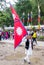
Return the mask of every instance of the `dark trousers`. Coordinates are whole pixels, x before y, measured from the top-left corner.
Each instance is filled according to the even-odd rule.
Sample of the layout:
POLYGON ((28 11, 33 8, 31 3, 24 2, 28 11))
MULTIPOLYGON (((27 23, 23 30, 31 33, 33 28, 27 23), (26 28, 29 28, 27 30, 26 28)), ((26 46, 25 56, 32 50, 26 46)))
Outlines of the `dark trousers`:
POLYGON ((31 45, 33 50, 33 42, 35 41, 37 45, 37 43, 36 38, 32 38, 31 45))
POLYGON ((33 51, 33 41, 31 41, 31 46, 33 51))
POLYGON ((1 34, 0 36, 0 41, 1 39, 1 34))

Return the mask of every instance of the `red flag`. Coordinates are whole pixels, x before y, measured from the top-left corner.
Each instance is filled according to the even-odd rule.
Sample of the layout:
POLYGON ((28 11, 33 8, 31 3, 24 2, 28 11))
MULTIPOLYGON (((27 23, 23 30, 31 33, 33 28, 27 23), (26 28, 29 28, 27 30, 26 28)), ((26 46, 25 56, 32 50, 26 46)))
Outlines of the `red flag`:
POLYGON ((38 23, 40 23, 40 17, 38 17, 38 23))
POLYGON ((14 22, 14 48, 16 48, 20 43, 25 35, 27 35, 27 32, 22 23, 20 20, 20 19, 14 8, 10 5, 10 8, 13 16, 14 22))

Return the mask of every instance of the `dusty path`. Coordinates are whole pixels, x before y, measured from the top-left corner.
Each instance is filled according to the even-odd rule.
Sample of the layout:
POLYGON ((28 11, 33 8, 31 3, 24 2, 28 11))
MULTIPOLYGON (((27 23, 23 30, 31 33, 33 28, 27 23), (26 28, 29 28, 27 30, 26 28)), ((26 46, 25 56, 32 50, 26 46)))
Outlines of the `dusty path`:
MULTIPOLYGON (((6 43, 2 44, 4 43, 0 43, 0 65, 29 65, 28 63, 24 63, 24 60, 23 59, 25 55, 24 52, 25 54, 24 49, 25 51, 24 46, 24 45, 17 47, 16 50, 14 50, 13 45, 14 44, 6 43)), ((34 46, 33 53, 34 54, 30 57, 31 63, 30 65, 40 65, 44 65, 44 46, 40 46, 36 45, 38 46, 34 46)))

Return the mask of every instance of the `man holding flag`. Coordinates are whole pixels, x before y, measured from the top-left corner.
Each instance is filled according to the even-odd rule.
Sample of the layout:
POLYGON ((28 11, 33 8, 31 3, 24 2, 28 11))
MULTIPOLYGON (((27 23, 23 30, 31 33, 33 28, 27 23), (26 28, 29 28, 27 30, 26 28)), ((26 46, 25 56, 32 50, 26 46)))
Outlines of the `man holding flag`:
MULTIPOLYGON (((26 36, 28 34, 25 28, 20 20, 20 19, 14 8, 13 8, 11 4, 10 3, 10 8, 13 16, 14 22, 14 50, 18 45, 19 47, 19 45, 25 35, 27 39, 31 38, 29 37, 31 36, 26 36)), ((29 57, 29 53, 26 57, 27 59, 29 64, 30 64, 29 60, 28 59, 29 59, 28 55, 29 57)), ((28 43, 27 42, 27 44, 28 44, 28 43)))

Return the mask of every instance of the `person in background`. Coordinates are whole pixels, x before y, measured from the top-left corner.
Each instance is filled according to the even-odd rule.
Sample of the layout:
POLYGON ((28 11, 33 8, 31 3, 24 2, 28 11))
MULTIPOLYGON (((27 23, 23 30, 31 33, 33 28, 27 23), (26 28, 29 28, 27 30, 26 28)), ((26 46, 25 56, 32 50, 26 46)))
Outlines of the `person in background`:
POLYGON ((37 39, 36 41, 37 35, 36 30, 33 30, 35 31, 31 34, 32 36, 32 44, 31 42, 32 46, 32 50, 33 48, 33 43, 35 42, 37 45, 37 39))
POLYGON ((0 32, 0 42, 1 40, 1 30, 0 32))
POLYGON ((5 34, 5 38, 8 39, 8 32, 6 30, 5 34))
POLYGON ((10 32, 8 30, 8 40, 10 37, 10 32))
POLYGON ((4 32, 2 30, 1 39, 2 40, 4 40, 4 32))

